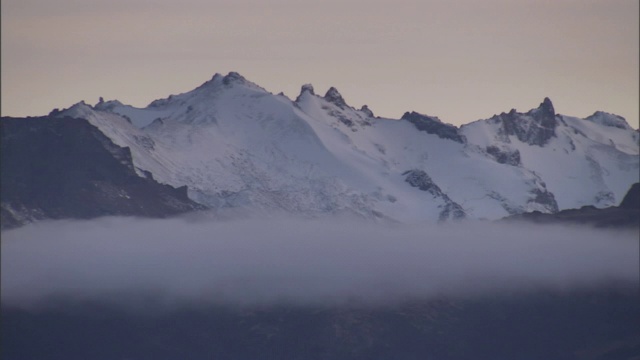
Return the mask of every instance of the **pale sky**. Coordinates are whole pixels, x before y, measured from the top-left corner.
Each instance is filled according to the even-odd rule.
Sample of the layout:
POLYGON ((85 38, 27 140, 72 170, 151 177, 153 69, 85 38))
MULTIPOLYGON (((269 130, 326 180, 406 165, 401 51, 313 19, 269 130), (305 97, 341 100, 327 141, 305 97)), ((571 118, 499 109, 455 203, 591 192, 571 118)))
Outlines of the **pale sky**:
POLYGON ((1 0, 1 112, 3 116, 41 116, 56 108, 64 108, 82 100, 94 105, 100 97, 142 107, 159 98, 192 90, 218 73, 237 72, 273 93, 283 92, 294 100, 303 84, 312 83, 317 93, 322 94, 335 85, 350 105, 358 108, 366 103, 376 115, 398 118, 407 110, 437 116, 444 122, 460 125, 514 108, 522 112, 539 105, 545 96, 550 97, 558 113, 586 117, 598 109, 624 116, 633 128, 639 128, 639 1, 631 0, 261 0, 1 0))

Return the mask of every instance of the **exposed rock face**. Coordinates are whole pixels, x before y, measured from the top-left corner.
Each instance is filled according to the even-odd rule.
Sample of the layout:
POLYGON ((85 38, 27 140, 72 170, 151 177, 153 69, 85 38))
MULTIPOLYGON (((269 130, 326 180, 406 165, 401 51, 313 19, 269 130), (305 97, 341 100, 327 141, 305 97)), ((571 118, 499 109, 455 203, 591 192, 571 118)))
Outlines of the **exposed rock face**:
POLYGON ((437 184, 435 184, 429 175, 425 171, 415 169, 404 172, 403 175, 406 175, 405 181, 410 185, 431 194, 436 198, 442 199, 445 203, 443 209, 440 213, 439 218, 440 222, 450 219, 457 220, 466 218, 466 215, 462 207, 449 198, 447 194, 443 193, 437 184))
POLYGON ((314 87, 310 84, 305 84, 303 85, 302 86, 300 92, 295 101, 296 103, 300 102, 303 95, 303 94, 307 93, 311 95, 315 95, 314 87))
POLYGON ((531 110, 526 113, 517 113, 514 108, 508 113, 502 113, 491 118, 490 121, 501 123, 500 136, 503 141, 509 142, 508 136, 515 136, 521 141, 531 145, 544 146, 551 138, 555 136, 555 128, 557 127, 556 116, 553 106, 549 98, 545 98, 539 107, 531 110))
POLYGON ((1 224, 3 228, 14 227, 34 220, 72 218, 85 219, 108 215, 121 215, 155 217, 163 217, 204 208, 187 198, 187 187, 176 188, 158 183, 150 176, 143 178, 137 176, 133 166, 130 150, 116 145, 101 132, 84 119, 43 117, 39 118, 1 118, 2 153, 1 191, 2 201, 1 224))
POLYGON ((442 123, 437 117, 433 117, 414 112, 406 112, 401 119, 411 122, 419 131, 424 131, 430 134, 434 134, 443 139, 449 139, 463 144, 465 141, 464 137, 458 133, 458 129, 453 125, 442 123))
POLYGON ((506 164, 514 166, 520 166, 521 164, 520 152, 517 149, 513 151, 506 149, 502 149, 496 146, 492 145, 486 148, 486 152, 494 158, 498 163, 502 164, 506 164))
POLYGON ((342 109, 344 109, 348 106, 342 96, 335 87, 331 87, 326 93, 324 97, 325 100, 331 103, 332 103, 342 109))
POLYGON ((535 203, 543 205, 546 209, 550 211, 550 213, 555 213, 559 211, 559 209, 554 195, 550 192, 543 188, 544 189, 534 189, 531 193, 532 197, 527 201, 530 203, 535 203))
POLYGON ((247 81, 246 80, 243 76, 236 72, 229 72, 228 75, 224 76, 223 80, 223 84, 228 85, 232 84, 233 83, 244 83, 247 81))
POLYGON ((371 111, 367 105, 363 105, 360 110, 360 111, 364 113, 368 116, 370 117, 374 117, 374 113, 371 111))
POLYGON ((306 84, 301 87, 301 94, 305 92, 309 92, 311 95, 315 95, 314 88, 311 84, 306 84))
MULTIPOLYGON (((539 208, 544 209, 545 213, 554 213, 558 211, 558 205, 553 194, 545 189, 544 185, 540 188, 533 188, 528 194, 527 204, 533 204, 539 208)), ((521 214, 527 210, 523 207, 509 201, 502 195, 498 192, 494 192, 487 193, 487 196, 496 200, 499 201, 500 205, 505 211, 511 215, 521 214)))
POLYGON ((526 113, 531 116, 543 127, 548 128, 555 128, 556 124, 555 117, 555 111, 551 100, 546 96, 543 101, 537 109, 533 109, 526 113))

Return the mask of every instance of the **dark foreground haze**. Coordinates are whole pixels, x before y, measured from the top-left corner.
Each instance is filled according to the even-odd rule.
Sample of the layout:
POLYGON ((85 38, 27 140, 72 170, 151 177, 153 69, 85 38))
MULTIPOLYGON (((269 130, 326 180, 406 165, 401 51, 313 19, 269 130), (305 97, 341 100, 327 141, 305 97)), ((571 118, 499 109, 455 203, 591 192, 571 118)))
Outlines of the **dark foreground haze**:
POLYGON ((211 358, 369 359, 373 358, 452 359, 497 356, 504 358, 593 359, 620 358, 640 350, 640 308, 638 301, 639 261, 638 230, 600 230, 589 228, 512 224, 466 223, 446 225, 386 226, 345 219, 308 220, 277 218, 257 220, 197 221, 181 219, 149 220, 129 218, 105 218, 96 220, 44 222, 2 233, 2 359, 52 358, 132 359, 211 358))

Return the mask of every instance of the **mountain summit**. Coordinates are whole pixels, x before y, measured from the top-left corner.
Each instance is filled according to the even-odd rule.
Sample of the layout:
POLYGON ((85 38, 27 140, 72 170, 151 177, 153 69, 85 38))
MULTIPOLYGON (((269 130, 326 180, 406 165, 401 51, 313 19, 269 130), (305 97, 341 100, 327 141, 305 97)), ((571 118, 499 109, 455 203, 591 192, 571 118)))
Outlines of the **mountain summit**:
POLYGON ((326 93, 324 97, 325 100, 336 105, 337 106, 343 109, 347 106, 345 101, 342 96, 335 87, 330 87, 326 93))
MULTIPOLYGON (((620 117, 600 112, 583 119, 557 114, 551 101, 546 97, 539 107, 522 113, 515 110, 458 127, 444 123, 436 117, 408 111, 399 119, 374 117, 367 105, 358 110, 348 105, 337 89, 331 87, 324 96, 318 96, 311 85, 304 85, 295 101, 269 92, 235 72, 224 75, 218 74, 194 90, 154 101, 145 108, 138 108, 115 101, 101 101, 95 106, 80 103, 37 121, 81 119, 91 125, 114 145, 130 152, 130 168, 137 176, 187 191, 188 199, 180 198, 180 208, 196 208, 192 201, 218 212, 228 209, 268 213, 276 211, 309 216, 324 214, 348 214, 375 220, 404 222, 451 221, 463 218, 492 219, 532 211, 547 213, 589 205, 599 207, 617 205, 632 184, 638 182, 638 134, 620 117)), ((31 209, 11 207, 3 198, 2 209, 20 217, 20 212, 36 211, 41 204, 32 198, 31 209)), ((23 187, 37 186, 33 171, 23 179, 23 187)), ((15 171, 7 166, 13 161, 3 161, 3 174, 15 171)), ((11 120, 11 126, 28 126, 26 121, 11 120)), ((71 138, 78 135, 61 127, 64 136, 71 138)), ((13 149, 6 149, 7 156, 17 156, 13 149)))
POLYGON ((555 111, 553 105, 551 101, 548 97, 545 97, 543 101, 538 108, 529 112, 535 114, 540 121, 547 120, 555 118, 555 111))

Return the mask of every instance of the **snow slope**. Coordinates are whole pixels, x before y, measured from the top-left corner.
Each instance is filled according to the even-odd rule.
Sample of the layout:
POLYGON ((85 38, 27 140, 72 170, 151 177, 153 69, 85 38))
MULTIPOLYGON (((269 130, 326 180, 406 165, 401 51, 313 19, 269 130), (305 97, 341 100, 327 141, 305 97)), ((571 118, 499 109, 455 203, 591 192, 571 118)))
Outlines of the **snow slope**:
MULTIPOLYGON (((532 171, 545 181, 547 187, 554 195, 560 209, 578 208, 587 205, 602 207, 617 205, 622 199, 633 183, 638 181, 639 174, 638 161, 638 132, 630 128, 624 120, 615 116, 598 113, 599 119, 595 121, 554 114, 556 124, 555 133, 544 146, 533 145, 521 140, 516 136, 501 134, 500 127, 504 124, 497 117, 464 125, 461 130, 470 142, 482 148, 489 146, 499 146, 504 152, 519 152, 522 166, 532 171), (617 126, 604 120, 602 116, 615 117, 617 126)), ((516 117, 527 118, 526 114, 515 113, 516 117)))
POLYGON ((598 113, 586 120, 556 115, 548 98, 539 108, 524 114, 513 111, 502 120, 496 117, 466 125, 459 129, 422 114, 408 113, 400 120, 375 117, 367 107, 356 109, 349 106, 336 89, 332 88, 323 96, 316 95, 312 86, 305 84, 295 102, 282 95, 274 95, 236 73, 219 74, 192 91, 155 101, 145 108, 135 108, 116 101, 101 102, 94 107, 79 103, 59 114, 88 119, 118 145, 130 147, 138 173, 175 186, 187 185, 191 198, 214 209, 241 208, 257 211, 282 211, 311 216, 326 213, 347 213, 368 218, 405 222, 444 221, 466 217, 495 219, 511 214, 537 210, 547 212, 583 205, 609 206, 618 202, 632 183, 638 181, 638 133, 613 114, 598 113))

